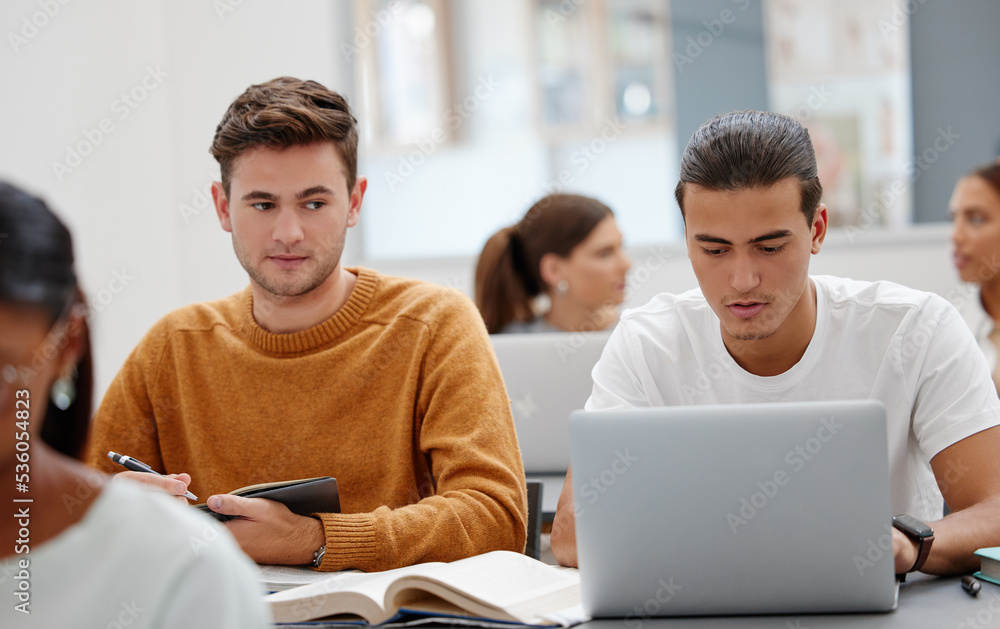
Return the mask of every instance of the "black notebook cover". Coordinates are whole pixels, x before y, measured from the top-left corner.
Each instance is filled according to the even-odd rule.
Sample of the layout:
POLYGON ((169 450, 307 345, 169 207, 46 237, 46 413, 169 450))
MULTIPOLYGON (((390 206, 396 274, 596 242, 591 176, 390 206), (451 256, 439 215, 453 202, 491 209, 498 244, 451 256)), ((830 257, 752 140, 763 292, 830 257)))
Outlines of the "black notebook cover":
MULTIPOLYGON (((248 498, 263 498, 280 502, 289 508, 293 513, 306 516, 316 513, 340 513, 339 493, 336 479, 331 477, 319 477, 315 478, 292 481, 261 487, 252 486, 229 492, 230 494, 248 498)), ((206 504, 199 504, 194 506, 221 521, 226 521, 237 517, 216 513, 210 510, 206 504)))

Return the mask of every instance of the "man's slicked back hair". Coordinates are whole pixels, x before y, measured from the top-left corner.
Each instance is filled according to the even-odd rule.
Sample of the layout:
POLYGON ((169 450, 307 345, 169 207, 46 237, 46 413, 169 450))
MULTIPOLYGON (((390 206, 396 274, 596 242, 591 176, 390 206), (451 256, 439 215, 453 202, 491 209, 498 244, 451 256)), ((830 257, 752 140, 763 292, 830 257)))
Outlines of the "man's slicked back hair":
POLYGON ((786 115, 761 111, 736 111, 714 117, 706 122, 693 134, 682 156, 680 168, 680 180, 675 189, 675 198, 684 216, 684 193, 686 184, 696 184, 711 190, 740 190, 769 187, 786 178, 793 177, 799 181, 801 192, 801 209, 810 226, 823 193, 819 182, 815 153, 808 131, 797 121, 786 115))
POLYGON ((210 150, 220 165, 223 187, 228 197, 234 161, 244 152, 259 147, 281 149, 327 141, 333 142, 345 166, 348 190, 352 191, 357 175, 357 153, 358 137, 357 122, 344 98, 315 81, 286 77, 280 77, 265 83, 251 86, 231 104, 218 126, 210 150))

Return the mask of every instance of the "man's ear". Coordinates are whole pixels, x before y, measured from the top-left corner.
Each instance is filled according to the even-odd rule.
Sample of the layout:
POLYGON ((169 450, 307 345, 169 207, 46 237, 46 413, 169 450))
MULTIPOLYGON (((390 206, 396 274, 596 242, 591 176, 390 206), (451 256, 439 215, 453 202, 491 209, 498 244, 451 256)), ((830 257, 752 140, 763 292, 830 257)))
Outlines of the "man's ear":
POLYGON ((552 287, 556 286, 561 279, 564 279, 562 275, 562 267, 563 259, 555 253, 550 252, 543 255, 539 263, 539 274, 542 280, 547 286, 552 287))
POLYGON ((812 232, 812 239, 811 254, 819 254, 828 229, 828 212, 825 204, 820 203, 813 217, 812 232))
POLYGON ((212 183, 211 189, 213 200, 218 218, 223 229, 228 232, 232 232, 231 220, 227 196, 221 182, 216 181, 212 183))
POLYGON ((347 227, 354 227, 358 222, 364 195, 367 188, 367 177, 358 177, 355 182, 354 187, 350 195, 350 200, 349 211, 347 219, 347 227))

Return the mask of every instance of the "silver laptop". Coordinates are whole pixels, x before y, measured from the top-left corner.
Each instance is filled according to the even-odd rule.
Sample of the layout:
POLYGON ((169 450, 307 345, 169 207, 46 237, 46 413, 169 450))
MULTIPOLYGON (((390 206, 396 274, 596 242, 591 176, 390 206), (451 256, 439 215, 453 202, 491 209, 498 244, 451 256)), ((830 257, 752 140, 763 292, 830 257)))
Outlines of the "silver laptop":
POLYGON ((606 332, 576 332, 572 333, 543 333, 491 335, 491 339, 507 389, 525 470, 529 474, 565 474, 570 462, 568 418, 572 411, 583 408, 592 391, 592 370, 599 358, 610 334, 606 332))
POLYGON ((638 618, 657 616, 887 611, 894 608, 897 594, 893 564, 885 407, 874 401, 823 402, 654 408, 572 413, 570 425, 578 555, 584 608, 591 616, 638 618))

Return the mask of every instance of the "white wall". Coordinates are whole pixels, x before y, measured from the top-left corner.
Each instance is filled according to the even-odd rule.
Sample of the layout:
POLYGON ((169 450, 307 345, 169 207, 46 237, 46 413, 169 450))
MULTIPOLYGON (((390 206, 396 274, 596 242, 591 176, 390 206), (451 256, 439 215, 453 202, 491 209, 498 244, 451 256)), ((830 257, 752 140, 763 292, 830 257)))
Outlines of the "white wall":
MULTIPOLYGON (((231 100, 250 84, 285 74, 317 79, 336 90, 351 94, 353 79, 337 45, 353 36, 351 3, 307 0, 285 3, 187 0, 76 2, 60 5, 57 0, 9 0, 0 7, 0 25, 7 45, 0 44, 0 64, 8 88, 2 106, 0 175, 45 196, 70 225, 75 237, 82 284, 100 311, 91 322, 96 350, 98 395, 102 394, 129 352, 158 317, 183 304, 225 296, 246 286, 246 277, 233 255, 229 236, 220 230, 207 196, 207 185, 218 170, 207 150, 218 121, 231 100), (66 162, 67 146, 89 153, 70 172, 55 175, 52 162, 66 162), (123 109, 122 95, 133 91, 142 101, 123 109), (39 2, 60 11, 47 17, 39 2), (33 19, 44 26, 23 29, 33 19)), ((955 285, 948 254, 947 227, 934 226, 902 234, 863 233, 852 241, 835 235, 814 262, 813 270, 865 278, 886 278, 945 294, 955 285)), ((678 244, 644 246, 631 249, 634 264, 628 305, 638 305, 657 292, 686 290, 695 284, 684 251, 678 244)), ((363 262, 376 269, 455 286, 471 294, 473 257, 412 260, 375 259, 363 262)), ((480 173, 463 188, 441 188, 440 195, 454 203, 494 194, 493 176, 504 168, 504 161, 477 163, 477 155, 456 150, 449 158, 444 152, 436 173, 426 170, 428 179, 441 177, 450 164, 464 160, 462 173, 480 173)), ((672 184, 664 174, 660 193, 644 198, 628 180, 611 205, 646 203, 663 208, 663 226, 676 225, 676 210, 670 202, 672 184)), ((609 153, 579 180, 599 177, 612 182, 630 167, 609 153)), ((362 227, 396 219, 374 189, 362 214, 362 227)), ((490 109, 488 117, 474 121, 468 133, 496 134, 509 108, 490 109)), ((631 140, 664 170, 673 171, 670 154, 631 140)), ((361 234, 352 232, 345 255, 349 262, 361 259, 361 234)), ((516 56, 520 46, 517 41, 496 44, 494 60, 516 56)), ((379 160, 363 162, 371 179, 380 178, 379 160)), ((543 158, 532 157, 518 166, 529 167, 543 158)), ((637 232, 632 242, 643 242, 644 230, 637 232)))
POLYGON ((7 0, 0 9, 0 25, 6 45, 0 45, 0 61, 6 86, 0 129, 0 176, 44 196, 72 228, 82 285, 100 311, 91 322, 96 362, 98 395, 102 394, 129 352, 157 318, 182 304, 229 295, 245 286, 247 277, 236 261, 228 235, 220 229, 206 196, 206 185, 219 171, 208 151, 215 127, 229 103, 250 84, 286 74, 315 78, 336 89, 348 82, 332 35, 335 23, 346 23, 347 4, 310 0, 275 5, 251 2, 184 0, 141 2, 114 0, 94 3, 47 0, 7 0), (71 172, 54 173, 53 162, 67 163, 67 146, 87 153, 71 172), (135 90, 134 110, 121 97, 135 90), (201 213, 183 215, 182 204, 201 213))

